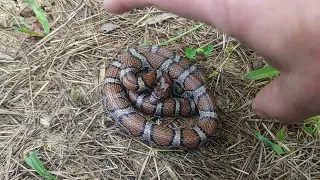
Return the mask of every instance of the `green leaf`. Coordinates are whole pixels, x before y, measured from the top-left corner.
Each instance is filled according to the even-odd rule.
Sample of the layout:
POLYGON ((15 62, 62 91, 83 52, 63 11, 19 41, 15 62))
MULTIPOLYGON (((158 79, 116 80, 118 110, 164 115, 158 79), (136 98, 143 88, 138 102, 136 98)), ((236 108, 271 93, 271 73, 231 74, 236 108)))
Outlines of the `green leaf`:
POLYGON ((43 28, 46 34, 46 35, 50 33, 50 26, 48 22, 47 18, 45 14, 41 8, 39 8, 33 0, 24 0, 24 2, 30 5, 35 13, 37 17, 37 18, 42 25, 43 28))
POLYGON ((43 164, 42 163, 39 159, 36 152, 32 152, 30 156, 28 157, 24 157, 25 162, 32 168, 40 175, 44 178, 46 179, 55 180, 56 178, 52 175, 45 169, 43 164))
POLYGON ((250 72, 245 75, 245 77, 250 79, 253 80, 257 80, 270 77, 280 74, 281 73, 277 70, 273 68, 269 67, 268 68, 258 69, 250 72))
POLYGON ((208 45, 202 48, 203 50, 204 55, 207 56, 211 54, 213 50, 213 46, 212 45, 208 45))
POLYGON ((271 146, 271 147, 275 153, 276 152, 278 155, 282 155, 286 153, 285 152, 281 146, 277 144, 272 143, 271 146))
POLYGON ((29 34, 39 37, 44 37, 45 35, 38 33, 34 31, 29 30, 24 28, 15 28, 17 31, 29 34))
POLYGON ((311 127, 308 127, 304 126, 303 129, 304 131, 311 135, 313 135, 314 131, 315 130, 311 127))
POLYGON ((279 131, 277 134, 277 137, 278 141, 284 141, 286 136, 285 133, 285 127, 287 126, 283 126, 279 131))
POLYGON ((274 143, 257 132, 255 130, 255 134, 258 139, 259 140, 264 143, 265 143, 271 147, 271 149, 279 155, 281 155, 285 153, 281 146, 277 144, 274 143))
POLYGON ((186 51, 186 56, 191 59, 193 59, 195 56, 197 52, 197 51, 191 48, 187 48, 186 51))
POLYGON ((204 53, 204 50, 202 48, 198 48, 197 50, 196 48, 196 52, 199 53, 204 53))

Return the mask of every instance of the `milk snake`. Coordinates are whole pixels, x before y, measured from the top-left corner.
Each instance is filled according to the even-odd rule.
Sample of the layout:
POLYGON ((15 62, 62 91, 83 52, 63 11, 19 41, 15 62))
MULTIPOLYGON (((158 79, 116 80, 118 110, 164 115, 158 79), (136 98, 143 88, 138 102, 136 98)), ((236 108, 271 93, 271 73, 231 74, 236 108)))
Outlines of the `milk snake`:
POLYGON ((211 97, 208 93, 204 82, 204 78, 197 68, 193 65, 185 58, 163 47, 157 46, 141 46, 128 50, 119 60, 115 60, 106 67, 104 83, 102 88, 103 102, 103 106, 109 116, 128 134, 139 139, 150 146, 155 147, 191 149, 204 145, 208 137, 214 133, 216 128, 216 114, 214 110, 215 107, 211 97), (141 114, 140 110, 147 114, 154 115, 161 118, 172 116, 188 117, 192 115, 199 114, 199 120, 193 128, 172 128, 149 120, 141 114), (174 96, 169 94, 174 93, 174 96))

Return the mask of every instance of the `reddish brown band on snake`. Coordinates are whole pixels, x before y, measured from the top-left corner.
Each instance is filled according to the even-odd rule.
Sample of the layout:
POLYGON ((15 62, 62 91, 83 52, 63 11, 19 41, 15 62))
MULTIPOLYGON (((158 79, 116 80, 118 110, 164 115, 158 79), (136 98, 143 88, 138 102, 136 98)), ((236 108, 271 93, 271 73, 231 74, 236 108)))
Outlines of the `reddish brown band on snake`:
POLYGON ((214 133, 216 128, 216 114, 214 111, 214 105, 210 96, 207 92, 203 77, 199 71, 186 59, 171 51, 159 46, 143 46, 131 49, 119 60, 113 61, 106 69, 106 75, 102 91, 103 97, 103 106, 113 120, 129 134, 139 139, 150 146, 154 147, 177 148, 189 149, 196 148, 203 145, 206 141, 208 137, 214 133), (199 113, 199 120, 195 126, 189 129, 181 128, 172 128, 150 121, 141 114, 139 110, 143 111, 148 114, 153 114, 159 117, 180 116, 187 117, 199 113), (169 97, 167 92, 171 92, 169 87, 179 87, 185 90, 176 97, 169 97), (159 79, 158 83, 154 82, 159 79), (156 88, 151 88, 156 85, 156 88), (171 86, 175 84, 178 86, 171 86), (163 98, 163 100, 158 99, 163 98))

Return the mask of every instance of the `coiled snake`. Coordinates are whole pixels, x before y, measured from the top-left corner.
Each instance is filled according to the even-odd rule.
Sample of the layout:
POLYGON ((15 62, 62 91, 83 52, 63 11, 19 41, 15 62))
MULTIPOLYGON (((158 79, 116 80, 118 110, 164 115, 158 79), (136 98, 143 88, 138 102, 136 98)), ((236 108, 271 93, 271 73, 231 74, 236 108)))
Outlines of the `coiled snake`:
POLYGON ((158 46, 142 46, 131 49, 118 60, 114 60, 105 70, 105 78, 102 90, 103 100, 103 107, 115 122, 129 134, 139 139, 150 146, 157 147, 190 149, 200 147, 206 142, 207 138, 215 132, 216 126, 216 114, 214 111, 214 105, 210 96, 207 92, 202 74, 197 70, 195 66, 190 64, 188 60, 165 48, 158 46), (139 111, 140 110, 147 114, 154 115, 161 118, 165 117, 174 116, 186 117, 199 113, 199 119, 195 126, 189 129, 183 128, 173 128, 158 124, 145 118, 139 111))

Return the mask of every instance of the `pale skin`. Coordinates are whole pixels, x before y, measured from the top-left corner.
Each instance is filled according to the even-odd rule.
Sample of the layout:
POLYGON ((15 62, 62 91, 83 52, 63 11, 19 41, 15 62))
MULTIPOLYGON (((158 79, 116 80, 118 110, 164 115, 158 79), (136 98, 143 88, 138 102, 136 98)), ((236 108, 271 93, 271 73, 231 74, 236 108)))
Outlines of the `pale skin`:
POLYGON ((218 28, 230 36, 234 37, 252 49, 260 55, 264 57, 269 64, 280 71, 281 75, 261 90, 256 96, 252 103, 252 107, 255 112, 262 117, 273 118, 284 123, 299 123, 306 119, 316 115, 320 115, 320 13, 319 9, 320 5, 320 0, 311 0, 307 1, 303 0, 244 0, 240 1, 236 0, 129 0, 104 0, 104 6, 109 12, 116 13, 124 13, 134 8, 152 6, 171 12, 190 19, 198 20, 218 28))

